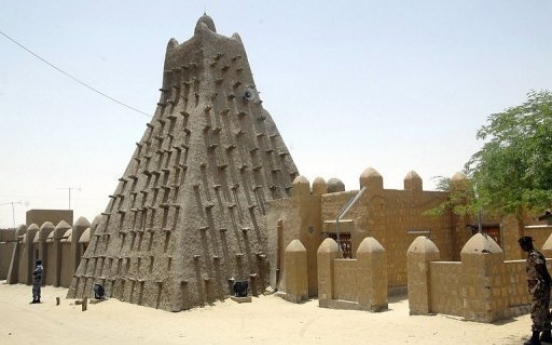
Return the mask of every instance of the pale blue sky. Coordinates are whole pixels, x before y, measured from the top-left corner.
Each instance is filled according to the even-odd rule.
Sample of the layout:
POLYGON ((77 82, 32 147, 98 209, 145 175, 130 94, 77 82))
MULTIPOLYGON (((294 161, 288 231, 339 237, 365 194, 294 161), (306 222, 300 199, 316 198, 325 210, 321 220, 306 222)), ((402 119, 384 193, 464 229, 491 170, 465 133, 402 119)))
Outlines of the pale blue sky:
MULTIPOLYGON (((404 175, 413 169, 423 178, 425 189, 434 189, 434 176, 453 176, 482 144, 474 138, 477 130, 485 123, 487 116, 523 102, 530 90, 552 89, 552 1, 526 1, 281 1, 71 1, 3 0, 0 9, 0 30, 64 71, 119 100, 148 113, 153 113, 158 102, 166 44, 172 36, 182 43, 193 35, 195 24, 205 10, 214 19, 219 35, 240 34, 265 108, 271 113, 302 175, 313 181, 315 177, 340 178, 349 190, 358 188, 358 176, 369 166, 383 174, 385 188, 402 189, 404 175)), ((76 217, 84 216, 90 220, 103 211, 150 119, 99 96, 40 61, 0 35, 0 204, 21 200, 15 207, 16 224, 24 223, 26 210, 34 208, 68 208, 68 187, 73 188, 70 201, 76 217)), ((0 205, 0 228, 13 226, 11 205, 0 205)))

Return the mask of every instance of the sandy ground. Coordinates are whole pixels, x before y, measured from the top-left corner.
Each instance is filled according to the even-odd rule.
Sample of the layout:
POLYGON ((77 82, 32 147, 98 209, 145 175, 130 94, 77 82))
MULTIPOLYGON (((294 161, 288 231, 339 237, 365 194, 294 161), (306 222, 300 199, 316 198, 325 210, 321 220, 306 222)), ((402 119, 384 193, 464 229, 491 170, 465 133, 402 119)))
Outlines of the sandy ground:
POLYGON ((0 280, 0 344, 95 344, 130 344, 134 345, 147 344, 322 344, 471 344, 499 345, 522 344, 530 332, 530 319, 527 315, 495 324, 485 324, 462 321, 458 318, 443 315, 425 316, 409 316, 407 297, 392 298, 387 312, 376 313, 319 308, 317 299, 300 304, 292 304, 274 295, 254 297, 251 303, 237 303, 229 299, 211 306, 175 313, 138 306, 112 299, 95 304, 89 304, 86 312, 73 300, 65 298, 68 289, 48 286, 42 289, 43 303, 30 305, 31 287, 22 284, 9 285, 0 280), (56 307, 56 297, 61 297, 61 304, 56 307))

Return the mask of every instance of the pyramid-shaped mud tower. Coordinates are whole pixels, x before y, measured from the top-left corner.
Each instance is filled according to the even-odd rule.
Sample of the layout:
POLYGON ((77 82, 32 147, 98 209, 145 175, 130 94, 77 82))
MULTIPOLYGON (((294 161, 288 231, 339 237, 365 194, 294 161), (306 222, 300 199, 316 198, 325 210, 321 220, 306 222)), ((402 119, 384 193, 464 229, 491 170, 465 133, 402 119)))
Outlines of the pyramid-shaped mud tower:
POLYGON ((236 33, 230 38, 217 34, 213 20, 205 14, 198 20, 193 38, 181 44, 172 39, 168 42, 160 100, 153 118, 149 124, 112 196, 73 278, 68 294, 69 299, 94 296, 94 284, 102 284, 107 296, 136 304, 173 311, 201 306, 232 295, 234 282, 249 281, 250 293, 261 293, 268 286, 267 237, 264 215, 266 201, 288 197, 293 179, 299 174, 269 113, 263 109, 240 37, 236 33))

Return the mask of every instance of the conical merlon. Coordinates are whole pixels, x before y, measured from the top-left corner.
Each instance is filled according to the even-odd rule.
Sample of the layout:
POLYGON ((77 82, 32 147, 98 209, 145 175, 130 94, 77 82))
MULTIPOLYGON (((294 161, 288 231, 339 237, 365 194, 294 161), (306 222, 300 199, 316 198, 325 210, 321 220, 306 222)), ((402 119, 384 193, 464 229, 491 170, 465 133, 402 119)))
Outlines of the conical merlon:
POLYGON ((234 281, 248 281, 253 293, 264 290, 268 283, 266 256, 267 236, 263 218, 266 201, 289 197, 292 182, 298 172, 270 115, 264 110, 253 80, 243 44, 237 34, 229 38, 217 34, 211 17, 203 16, 197 22, 194 37, 180 45, 173 39, 168 43, 160 99, 155 113, 136 149, 102 217, 74 276, 68 294, 70 298, 93 296, 94 284, 102 284, 108 296, 141 305, 175 311, 201 306, 231 295, 234 281))

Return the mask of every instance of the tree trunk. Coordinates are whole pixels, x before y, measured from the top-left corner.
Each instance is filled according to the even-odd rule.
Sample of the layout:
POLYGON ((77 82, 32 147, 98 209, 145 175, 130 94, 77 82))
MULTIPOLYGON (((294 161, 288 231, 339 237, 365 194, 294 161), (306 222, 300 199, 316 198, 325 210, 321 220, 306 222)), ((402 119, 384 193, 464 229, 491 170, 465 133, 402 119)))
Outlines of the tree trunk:
MULTIPOLYGON (((518 231, 518 239, 524 236, 525 236, 525 220, 524 222, 525 216, 524 218, 525 213, 523 209, 519 206, 516 211, 516 216, 518 231)), ((519 248, 519 257, 523 259, 524 257, 525 259, 525 254, 521 248, 519 248)))

